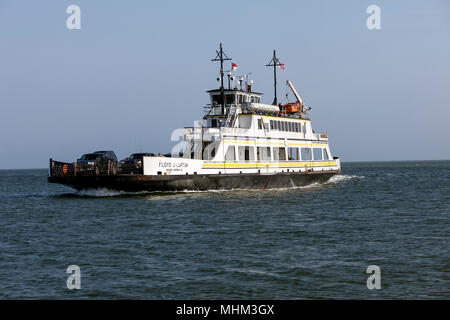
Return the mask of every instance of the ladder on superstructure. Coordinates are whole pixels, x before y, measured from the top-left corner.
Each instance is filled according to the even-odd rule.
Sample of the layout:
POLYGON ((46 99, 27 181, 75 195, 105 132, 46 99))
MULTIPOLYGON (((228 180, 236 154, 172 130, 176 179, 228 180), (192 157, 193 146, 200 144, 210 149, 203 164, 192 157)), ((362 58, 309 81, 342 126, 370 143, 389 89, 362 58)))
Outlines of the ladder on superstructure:
POLYGON ((225 123, 225 127, 232 127, 234 126, 237 115, 237 106, 230 106, 228 112, 227 118, 225 123))

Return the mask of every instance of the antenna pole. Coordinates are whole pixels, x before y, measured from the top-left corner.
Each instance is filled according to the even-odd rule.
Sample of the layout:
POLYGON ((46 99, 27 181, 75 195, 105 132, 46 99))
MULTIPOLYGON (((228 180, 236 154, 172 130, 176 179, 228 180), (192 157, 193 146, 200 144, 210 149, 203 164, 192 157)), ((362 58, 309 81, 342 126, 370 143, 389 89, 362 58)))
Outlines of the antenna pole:
POLYGON ((221 84, 221 110, 223 115, 224 113, 224 83, 223 78, 224 74, 223 69, 223 54, 222 43, 220 43, 220 66, 221 84))
POLYGON ((273 53, 273 57, 270 61, 266 66, 273 66, 274 74, 274 98, 273 105, 277 105, 277 85, 276 72, 276 68, 277 66, 281 66, 282 64, 276 56, 276 50, 274 50, 273 53))
POLYGON ((222 47, 222 43, 220 43, 220 50, 215 52, 217 53, 217 54, 216 58, 211 60, 212 61, 220 61, 220 65, 221 85, 221 89, 220 87, 221 93, 221 111, 223 115, 224 113, 224 87, 224 78, 223 80, 224 75, 223 66, 223 62, 228 60, 232 60, 232 59, 227 57, 227 56, 224 52, 222 47))
MULTIPOLYGON (((277 103, 277 88, 276 71, 276 63, 273 64, 274 74, 274 100, 273 105, 276 105, 277 103)), ((274 54, 273 59, 274 63, 276 60, 276 52, 274 49, 274 54)))

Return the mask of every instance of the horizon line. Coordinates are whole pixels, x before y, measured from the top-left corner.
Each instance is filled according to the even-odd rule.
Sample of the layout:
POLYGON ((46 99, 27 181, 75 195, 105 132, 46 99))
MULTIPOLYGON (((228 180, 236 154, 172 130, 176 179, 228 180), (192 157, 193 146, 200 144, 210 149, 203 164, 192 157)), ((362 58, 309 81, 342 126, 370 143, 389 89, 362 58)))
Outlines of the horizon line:
MULTIPOLYGON (((341 161, 341 163, 360 163, 364 162, 368 163, 381 162, 423 162, 450 161, 450 159, 441 159, 425 160, 421 159, 423 160, 359 160, 345 161, 341 161)), ((0 171, 13 170, 46 170, 50 169, 47 167, 43 167, 45 168, 0 168, 0 171)))

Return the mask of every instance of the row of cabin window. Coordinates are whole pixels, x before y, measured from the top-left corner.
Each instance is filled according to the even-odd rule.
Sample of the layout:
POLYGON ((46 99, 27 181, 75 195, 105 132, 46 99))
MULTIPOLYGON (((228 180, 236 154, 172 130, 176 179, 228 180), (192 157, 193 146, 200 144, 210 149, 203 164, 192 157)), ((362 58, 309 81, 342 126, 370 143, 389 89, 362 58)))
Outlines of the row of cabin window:
MULTIPOLYGON (((301 132, 302 127, 300 122, 278 121, 280 120, 270 120, 270 129, 273 130, 291 132, 301 132)), ((264 128, 264 124, 262 118, 258 118, 258 129, 262 129, 264 128)))
MULTIPOLYGON (((287 148, 287 156, 286 153, 286 148, 282 147, 257 147, 256 157, 258 161, 263 160, 272 160, 271 154, 273 149, 273 160, 293 160, 291 161, 300 160, 306 161, 313 160, 328 160, 330 159, 326 148, 310 148, 304 147, 300 148, 292 147, 287 148)), ((238 146, 238 160, 255 161, 255 156, 253 151, 255 147, 243 146, 238 146)), ((225 160, 234 161, 236 160, 235 153, 235 146, 229 146, 225 155, 225 160)))
MULTIPOLYGON (((237 96, 237 103, 241 103, 252 102, 259 103, 260 101, 260 97, 256 96, 251 96, 239 94, 237 96)), ((226 94, 225 97, 225 104, 235 104, 236 102, 236 95, 234 94, 226 94)), ((218 95, 213 95, 213 100, 214 104, 218 105, 221 104, 221 96, 220 94, 218 95)))
POLYGON ((288 151, 288 160, 328 160, 330 159, 326 148, 290 148, 289 146, 288 151))
MULTIPOLYGON (((273 130, 291 132, 302 132, 302 126, 300 122, 278 121, 280 120, 270 120, 270 129, 273 130)), ((262 130, 263 128, 264 130, 264 123, 261 117, 257 119, 258 125, 258 129, 262 130)), ((219 127, 219 124, 218 119, 211 119, 211 126, 212 128, 219 127)), ((303 127, 303 130, 305 130, 305 127, 303 127)))
MULTIPOLYGON (((270 129, 273 130, 277 131, 294 132, 302 132, 302 126, 300 122, 283 121, 279 120, 270 120, 270 129)), ((258 119, 258 129, 263 129, 263 121, 262 119, 258 119)))

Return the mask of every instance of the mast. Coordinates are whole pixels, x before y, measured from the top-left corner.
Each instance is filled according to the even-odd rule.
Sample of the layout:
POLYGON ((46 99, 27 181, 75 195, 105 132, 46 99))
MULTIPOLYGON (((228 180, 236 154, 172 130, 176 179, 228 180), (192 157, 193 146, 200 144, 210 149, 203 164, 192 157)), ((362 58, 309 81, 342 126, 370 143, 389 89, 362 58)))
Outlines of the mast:
POLYGON ((221 111, 223 115, 224 113, 224 81, 223 76, 224 78, 223 62, 228 60, 232 60, 232 59, 228 57, 225 53, 222 48, 222 43, 220 43, 220 49, 218 52, 216 49, 217 56, 216 54, 216 58, 211 60, 212 61, 220 61, 220 66, 221 84, 221 88, 220 86, 221 92, 221 111))
POLYGON ((270 61, 266 66, 273 66, 274 74, 274 98, 273 105, 277 105, 277 87, 276 72, 276 68, 277 66, 281 66, 283 65, 276 56, 276 52, 274 49, 273 53, 273 57, 270 61))

